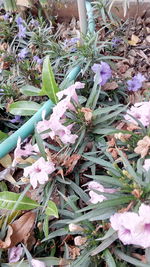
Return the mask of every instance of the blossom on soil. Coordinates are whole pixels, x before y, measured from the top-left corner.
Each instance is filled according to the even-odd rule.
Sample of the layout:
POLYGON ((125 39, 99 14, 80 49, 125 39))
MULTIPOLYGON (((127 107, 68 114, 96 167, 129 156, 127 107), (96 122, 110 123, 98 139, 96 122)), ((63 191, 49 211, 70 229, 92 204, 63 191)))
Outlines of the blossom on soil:
POLYGON ((133 91, 133 92, 137 91, 142 87, 142 83, 146 80, 144 76, 140 73, 139 73, 133 77, 132 80, 128 80, 127 83, 128 87, 128 91, 133 91))
POLYGON ((46 267, 45 263, 41 261, 33 259, 31 261, 32 267, 46 267))
POLYGON ((9 263, 19 262, 17 261, 19 261, 23 251, 23 247, 22 249, 21 245, 16 246, 18 247, 13 247, 9 249, 8 250, 8 257, 9 263))
POLYGON ((127 114, 124 116, 125 120, 126 120, 130 123, 132 123, 136 125, 138 125, 138 123, 134 120, 135 119, 130 116, 132 116, 139 120, 145 127, 150 125, 150 101, 148 102, 141 102, 134 104, 135 105, 131 107, 131 108, 127 110, 127 114))
POLYGON ((95 79, 97 75, 98 79, 98 83, 101 85, 103 85, 111 78, 112 74, 111 67, 110 69, 109 63, 108 65, 105 61, 104 63, 102 60, 100 64, 94 64, 92 67, 93 72, 96 74, 94 78, 95 79))
POLYGON ((33 188, 35 189, 37 186, 39 181, 39 184, 46 184, 44 183, 48 181, 48 175, 54 172, 55 171, 55 167, 53 163, 53 162, 44 161, 46 160, 42 157, 35 162, 35 163, 28 167, 25 167, 24 170, 24 175, 25 177, 29 176, 30 178, 30 182, 33 188))
POLYGON ((139 209, 139 214, 132 212, 116 213, 112 216, 111 216, 110 220, 112 228, 117 231, 118 234, 118 238, 122 241, 124 245, 130 245, 130 244, 139 246, 143 248, 147 248, 150 247, 150 206, 143 204, 142 203, 139 209))
POLYGON ((93 190, 93 189, 98 191, 102 193, 114 193, 118 190, 116 189, 106 188, 102 187, 104 186, 98 183, 93 181, 94 182, 89 182, 88 185, 88 189, 90 190, 89 194, 91 198, 90 197, 90 202, 93 204, 98 204, 96 203, 101 202, 108 199, 104 196, 102 195, 104 194, 99 194, 94 191, 93 190))
POLYGON ((143 167, 147 172, 150 170, 150 159, 145 159, 143 167))

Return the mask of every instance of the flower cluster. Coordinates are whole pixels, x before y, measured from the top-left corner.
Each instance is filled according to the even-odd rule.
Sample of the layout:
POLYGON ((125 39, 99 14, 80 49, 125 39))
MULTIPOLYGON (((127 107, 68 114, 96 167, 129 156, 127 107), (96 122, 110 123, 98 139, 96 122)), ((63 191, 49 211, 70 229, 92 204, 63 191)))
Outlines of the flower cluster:
POLYGON ((89 194, 91 198, 90 201, 91 203, 96 204, 99 202, 101 202, 105 200, 106 200, 108 199, 104 196, 102 195, 104 194, 97 194, 97 193, 93 191, 93 189, 98 191, 102 193, 109 193, 111 194, 116 192, 117 190, 118 189, 106 188, 105 188, 100 184, 96 182, 89 182, 88 187, 89 191, 90 190, 89 194))
POLYGON ((140 102, 133 105, 135 106, 133 106, 128 110, 126 115, 124 116, 125 120, 127 120, 129 122, 137 125, 138 124, 135 119, 133 119, 135 118, 141 122, 143 125, 144 126, 146 127, 150 125, 150 101, 148 102, 140 102), (133 118, 131 117, 135 117, 133 118))
POLYGON ((110 220, 112 228, 118 232, 118 238, 122 241, 124 245, 129 245, 131 244, 146 248, 150 247, 150 206, 143 204, 142 203, 139 209, 139 216, 136 212, 131 212, 117 213, 112 216, 111 216, 110 220))
POLYGON ((73 144, 77 138, 78 136, 75 134, 71 134, 71 129, 73 126, 73 124, 66 126, 64 124, 66 120, 65 113, 68 109, 75 111, 75 109, 72 103, 71 104, 71 99, 77 103, 78 103, 78 97, 76 93, 76 89, 84 88, 84 84, 79 82, 76 82, 75 84, 64 90, 57 93, 57 96, 60 101, 57 104, 53 109, 53 112, 49 120, 45 120, 45 116, 43 113, 43 121, 39 122, 37 125, 37 130, 40 134, 41 133, 48 130, 50 131, 41 135, 43 139, 50 137, 52 139, 53 139, 57 136, 61 140, 63 144, 69 144, 69 143, 73 144))

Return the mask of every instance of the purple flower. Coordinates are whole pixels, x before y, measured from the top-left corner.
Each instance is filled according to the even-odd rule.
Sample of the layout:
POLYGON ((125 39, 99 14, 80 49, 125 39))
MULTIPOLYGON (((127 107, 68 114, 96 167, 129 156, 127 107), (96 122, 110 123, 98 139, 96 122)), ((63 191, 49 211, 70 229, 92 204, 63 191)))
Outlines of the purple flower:
POLYGON ((121 42, 121 39, 116 37, 112 39, 112 47, 114 48, 118 46, 121 42))
POLYGON ((38 27, 39 26, 39 22, 37 20, 31 19, 30 24, 33 26, 38 27))
POLYGON ((33 59, 34 63, 35 62, 39 65, 41 65, 43 61, 43 59, 41 59, 37 56, 34 56, 33 59))
POLYGON ((11 263, 18 262, 22 254, 23 250, 23 247, 22 249, 21 245, 16 246, 18 247, 13 247, 9 249, 8 250, 8 255, 9 263, 11 263))
POLYGON ((24 59, 27 55, 28 54, 28 50, 29 49, 26 48, 22 49, 18 55, 19 59, 20 60, 24 59))
POLYGON ((20 24, 21 26, 24 21, 20 16, 18 16, 15 21, 16 21, 16 22, 19 27, 20 24))
POLYGON ((0 95, 4 95, 4 89, 0 89, 0 95))
POLYGON ((17 123, 22 122, 21 116, 19 115, 15 115, 14 119, 11 119, 10 122, 13 123, 17 123))
POLYGON ((19 24, 19 31, 18 36, 19 38, 23 38, 26 37, 26 27, 25 27, 21 24, 19 24))
POLYGON ((105 62, 101 61, 101 64, 94 64, 92 67, 93 72, 96 74, 94 78, 95 79, 97 75, 98 79, 98 83, 101 85, 104 85, 108 80, 109 79, 111 78, 112 74, 110 66, 105 62))
POLYGON ((127 88, 129 91, 133 91, 134 92, 139 90, 142 86, 142 82, 144 82, 146 80, 144 76, 140 73, 139 73, 133 77, 132 80, 128 80, 127 82, 128 88, 127 88))
POLYGON ((7 13, 3 16, 4 20, 5 21, 9 20, 10 15, 11 14, 7 13))

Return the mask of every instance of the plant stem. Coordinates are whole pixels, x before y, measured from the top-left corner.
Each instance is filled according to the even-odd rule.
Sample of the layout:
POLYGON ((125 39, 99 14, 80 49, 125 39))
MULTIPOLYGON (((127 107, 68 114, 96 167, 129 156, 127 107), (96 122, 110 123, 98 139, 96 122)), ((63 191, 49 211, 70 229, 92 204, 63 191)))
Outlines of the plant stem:
MULTIPOLYGON (((80 31, 82 36, 85 35, 86 35, 87 31, 87 16, 86 9, 85 0, 77 0, 78 8, 79 17, 80 27, 80 31)), ((83 41, 82 38, 81 36, 81 41, 83 41)))

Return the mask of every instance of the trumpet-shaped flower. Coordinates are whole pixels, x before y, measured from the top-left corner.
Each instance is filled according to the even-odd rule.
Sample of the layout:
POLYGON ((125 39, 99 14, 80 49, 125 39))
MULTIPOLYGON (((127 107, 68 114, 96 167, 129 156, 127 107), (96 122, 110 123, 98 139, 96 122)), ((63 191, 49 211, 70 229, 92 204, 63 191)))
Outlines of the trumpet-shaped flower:
POLYGON ((66 89, 61 91, 57 93, 57 96, 59 100, 62 99, 63 96, 66 96, 67 105, 67 109, 68 107, 69 109, 74 111, 75 110, 73 105, 71 103, 71 99, 73 99, 77 104, 78 102, 78 97, 76 91, 76 89, 79 89, 84 88, 85 85, 83 83, 77 82, 73 85, 72 85, 66 89))
POLYGON ((51 162, 45 161, 45 159, 41 157, 35 163, 28 167, 24 168, 24 175, 25 177, 29 176, 30 178, 30 182, 34 189, 37 187, 38 181, 39 183, 40 184, 44 184, 47 180, 48 182, 48 175, 55 171, 55 167, 53 163, 54 162, 51 162))
POLYGON ((144 248, 148 248, 150 245, 150 206, 143 204, 142 203, 139 209, 139 214, 132 212, 117 213, 112 216, 111 216, 110 220, 112 228, 118 232, 118 238, 122 241, 124 245, 129 245, 131 244, 139 246, 144 248))
POLYGON ((100 184, 96 182, 89 182, 88 186, 88 190, 89 188, 90 190, 89 194, 91 198, 90 201, 91 203, 96 204, 99 202, 101 202, 105 200, 106 200, 108 199, 104 196, 102 195, 104 194, 99 194, 94 191, 93 190, 93 189, 98 191, 102 193, 114 193, 118 190, 117 189, 105 188, 100 184))
POLYGON ((96 77, 97 74, 98 79, 98 83, 101 85, 103 85, 111 78, 112 74, 112 72, 110 66, 105 62, 101 61, 101 63, 99 64, 94 64, 92 67, 93 72, 96 74, 94 80, 96 77))
POLYGON ((142 82, 144 82, 146 80, 144 76, 140 73, 139 73, 133 77, 132 80, 128 80, 127 82, 128 88, 129 91, 133 91, 134 92, 139 90, 142 86, 142 82))
POLYGON ((150 125, 150 101, 148 102, 140 102, 133 105, 135 106, 132 106, 128 111, 127 109, 127 113, 124 117, 125 119, 126 120, 131 123, 134 123, 135 125, 139 124, 134 120, 135 119, 130 116, 132 116, 139 120, 145 127, 150 125))

